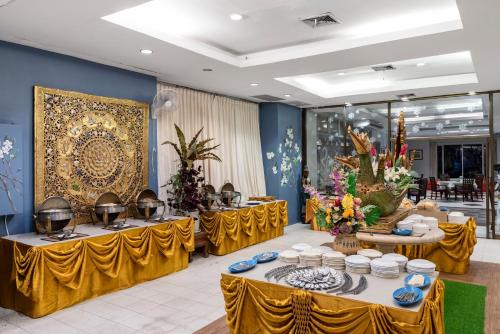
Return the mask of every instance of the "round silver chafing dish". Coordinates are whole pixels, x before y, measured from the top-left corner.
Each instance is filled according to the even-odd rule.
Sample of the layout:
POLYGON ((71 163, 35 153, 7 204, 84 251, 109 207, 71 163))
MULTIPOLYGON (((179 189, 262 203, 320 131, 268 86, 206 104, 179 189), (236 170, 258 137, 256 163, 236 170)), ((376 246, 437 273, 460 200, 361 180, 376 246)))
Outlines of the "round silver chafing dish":
POLYGON ((125 205, 123 205, 118 195, 112 192, 106 192, 99 197, 96 201, 93 210, 97 221, 103 222, 106 226, 111 223, 118 218, 119 215, 127 209, 125 205))
MULTIPOLYGON (((52 196, 43 201, 38 207, 34 216, 35 228, 38 233, 50 235, 53 234, 61 233, 66 226, 70 223, 74 215, 70 203, 64 198, 57 196, 52 196)), ((72 230, 74 231, 76 225, 74 223, 72 230)))
POLYGON ((235 203, 239 206, 241 199, 241 193, 236 191, 234 187, 231 183, 227 182, 221 187, 220 194, 222 203, 228 207, 231 207, 233 203, 235 203))
POLYGON ((204 185, 202 189, 203 193, 202 204, 207 210, 210 210, 213 204, 217 201, 221 199, 221 195, 217 193, 215 189, 212 185, 208 184, 204 185))
POLYGON ((163 207, 163 211, 159 219, 161 222, 164 216, 165 210, 165 204, 163 200, 158 199, 157 195, 152 189, 147 189, 142 191, 137 195, 136 200, 136 207, 138 212, 140 216, 148 220, 155 214, 159 207, 163 207))

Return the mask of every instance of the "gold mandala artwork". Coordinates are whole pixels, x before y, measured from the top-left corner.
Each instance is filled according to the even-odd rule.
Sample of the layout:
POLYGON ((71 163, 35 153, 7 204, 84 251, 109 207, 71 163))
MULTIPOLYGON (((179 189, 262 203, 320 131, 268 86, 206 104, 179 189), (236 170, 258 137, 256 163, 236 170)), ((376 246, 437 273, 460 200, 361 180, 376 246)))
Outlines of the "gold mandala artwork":
POLYGON ((69 200, 81 223, 89 221, 88 210, 102 193, 110 191, 118 194, 124 203, 132 202, 138 193, 148 186, 148 132, 149 108, 147 104, 134 101, 97 96, 35 86, 35 208, 49 196, 61 196, 69 200))

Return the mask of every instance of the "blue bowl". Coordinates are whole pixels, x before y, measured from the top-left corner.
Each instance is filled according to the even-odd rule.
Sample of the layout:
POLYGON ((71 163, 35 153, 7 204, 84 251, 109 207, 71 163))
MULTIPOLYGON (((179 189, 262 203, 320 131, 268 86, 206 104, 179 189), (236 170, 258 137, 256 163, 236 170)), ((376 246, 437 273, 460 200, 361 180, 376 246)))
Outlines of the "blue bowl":
POLYGON ((392 295, 394 300, 398 305, 403 306, 410 306, 419 303, 423 298, 423 291, 420 289, 415 287, 409 286, 405 286, 407 287, 400 288, 394 291, 392 295), (410 292, 416 294, 416 297, 411 301, 401 301, 396 298, 396 296, 406 292, 410 292))
POLYGON ((264 252, 266 253, 261 253, 254 256, 253 259, 254 259, 258 262, 256 263, 265 263, 270 262, 278 258, 278 253, 276 252, 264 252))
POLYGON ((424 281, 423 285, 419 286, 413 286, 414 287, 422 289, 424 289, 428 287, 430 285, 431 281, 430 277, 428 275, 420 273, 412 273, 405 278, 404 283, 405 281, 405 286, 412 286, 408 284, 408 283, 412 278, 415 275, 421 275, 424 277, 424 281))
POLYGON ((245 272, 253 268, 257 265, 257 260, 255 259, 249 259, 251 260, 247 260, 234 263, 229 266, 228 269, 231 273, 238 273, 245 272))
POLYGON ((412 234, 412 230, 408 229, 401 229, 395 228, 392 230, 393 234, 394 234, 402 236, 410 236, 412 234))
POLYGON ((450 208, 441 206, 440 208, 439 206, 439 211, 445 212, 450 210, 448 209, 450 208))

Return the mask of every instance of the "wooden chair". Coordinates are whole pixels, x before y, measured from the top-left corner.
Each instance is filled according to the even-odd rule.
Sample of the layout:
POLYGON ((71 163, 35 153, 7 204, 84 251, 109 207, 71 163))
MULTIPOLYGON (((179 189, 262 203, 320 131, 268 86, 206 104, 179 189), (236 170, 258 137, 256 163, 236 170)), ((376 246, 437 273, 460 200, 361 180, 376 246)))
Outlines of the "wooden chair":
POLYGON ((415 195, 415 203, 417 203, 421 200, 422 196, 425 200, 426 194, 428 181, 426 178, 416 179, 415 183, 418 184, 418 189, 408 189, 408 198, 412 199, 410 198, 415 195))
POLYGON ((466 198, 468 200, 470 195, 470 201, 474 201, 473 194, 474 196, 474 181, 476 181, 472 178, 464 178, 461 187, 459 186, 455 187, 455 199, 457 199, 457 194, 462 194, 462 198, 464 202, 466 198))
POLYGON ((430 177, 431 193, 430 198, 433 199, 433 195, 436 200, 438 192, 440 196, 440 199, 442 199, 444 193, 446 199, 448 199, 448 196, 449 192, 447 187, 445 186, 438 186, 437 182, 435 177, 430 177))
POLYGON ((479 199, 479 194, 481 197, 481 199, 484 199, 483 191, 482 191, 484 180, 484 176, 479 174, 475 176, 475 182, 477 186, 474 191, 477 199, 479 199))

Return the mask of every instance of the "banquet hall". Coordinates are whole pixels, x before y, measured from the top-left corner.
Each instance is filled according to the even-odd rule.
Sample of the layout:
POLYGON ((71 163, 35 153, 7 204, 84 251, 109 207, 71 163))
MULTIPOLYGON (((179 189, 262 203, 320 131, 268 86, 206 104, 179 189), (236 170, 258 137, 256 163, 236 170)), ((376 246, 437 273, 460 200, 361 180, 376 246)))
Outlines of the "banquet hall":
POLYGON ((500 217, 500 68, 494 60, 499 52, 500 2, 492 0, 286 0, 106 0, 68 1, 0 0, 0 334, 87 333, 194 333, 201 334, 292 333, 387 334, 500 333, 500 217))

